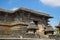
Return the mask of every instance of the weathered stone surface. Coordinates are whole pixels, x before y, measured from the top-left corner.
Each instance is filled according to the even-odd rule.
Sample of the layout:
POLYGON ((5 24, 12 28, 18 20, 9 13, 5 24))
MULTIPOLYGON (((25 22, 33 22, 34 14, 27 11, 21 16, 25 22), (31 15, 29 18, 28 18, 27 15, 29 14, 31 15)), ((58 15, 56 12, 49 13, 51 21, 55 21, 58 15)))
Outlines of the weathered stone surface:
POLYGON ((32 22, 33 21, 35 24, 33 26, 30 25, 30 28, 33 29, 35 28, 34 32, 35 31, 35 33, 32 36, 30 33, 29 35, 25 35, 26 37, 29 37, 30 36, 30 37, 36 37, 37 38, 38 36, 36 37, 37 33, 39 36, 43 35, 44 37, 46 36, 44 36, 44 28, 48 25, 48 20, 49 18, 53 18, 49 15, 48 14, 45 14, 41 12, 37 12, 26 8, 21 8, 15 11, 7 11, 7 10, 0 9, 0 34, 1 36, 0 37, 3 37, 3 38, 6 37, 7 38, 7 37, 12 37, 13 38, 13 37, 18 37, 19 38, 19 37, 23 37, 24 34, 26 34, 27 31, 29 31, 27 30, 28 29, 28 24, 30 24, 30 22, 32 22), (36 30, 37 29, 37 27, 40 29, 36 30), (35 35, 34 35, 35 34, 35 35))

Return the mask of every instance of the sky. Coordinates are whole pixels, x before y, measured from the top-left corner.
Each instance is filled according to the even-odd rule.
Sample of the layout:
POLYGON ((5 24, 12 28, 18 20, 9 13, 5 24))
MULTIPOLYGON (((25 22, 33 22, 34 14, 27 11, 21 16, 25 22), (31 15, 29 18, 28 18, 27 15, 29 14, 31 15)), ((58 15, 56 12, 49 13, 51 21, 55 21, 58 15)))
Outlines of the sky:
POLYGON ((49 23, 54 27, 54 26, 58 25, 58 24, 60 20, 60 0, 0 0, 0 8, 2 8, 8 10, 15 10, 21 7, 27 8, 37 11, 43 12, 49 14, 55 18, 51 18, 49 23))

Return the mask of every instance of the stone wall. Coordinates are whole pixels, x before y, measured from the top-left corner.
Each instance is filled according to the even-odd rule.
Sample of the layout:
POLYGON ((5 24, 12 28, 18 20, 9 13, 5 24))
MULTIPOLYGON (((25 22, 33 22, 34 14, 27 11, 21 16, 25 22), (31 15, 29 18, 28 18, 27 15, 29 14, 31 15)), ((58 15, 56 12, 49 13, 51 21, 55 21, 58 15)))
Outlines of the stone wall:
POLYGON ((1 40, 56 40, 54 39, 38 39, 34 38, 36 39, 0 39, 1 40))

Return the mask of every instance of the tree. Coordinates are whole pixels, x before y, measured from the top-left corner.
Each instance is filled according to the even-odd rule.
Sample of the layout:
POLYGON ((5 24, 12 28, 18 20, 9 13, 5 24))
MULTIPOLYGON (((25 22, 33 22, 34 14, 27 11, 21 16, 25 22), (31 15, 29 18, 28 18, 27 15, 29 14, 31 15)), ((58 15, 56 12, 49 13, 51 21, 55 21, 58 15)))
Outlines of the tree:
POLYGON ((60 29, 58 28, 55 29, 55 34, 56 36, 60 36, 60 29))

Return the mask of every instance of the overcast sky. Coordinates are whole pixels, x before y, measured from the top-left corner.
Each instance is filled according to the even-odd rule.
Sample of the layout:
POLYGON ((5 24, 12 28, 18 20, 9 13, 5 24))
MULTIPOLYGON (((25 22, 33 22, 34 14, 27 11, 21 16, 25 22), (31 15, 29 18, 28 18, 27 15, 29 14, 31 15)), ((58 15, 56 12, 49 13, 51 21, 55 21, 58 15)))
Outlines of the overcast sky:
POLYGON ((50 19, 50 24, 53 26, 55 26, 59 23, 60 19, 60 0, 0 0, 0 8, 2 8, 8 10, 15 10, 21 7, 29 8, 34 10, 43 12, 49 14, 55 18, 50 19))

